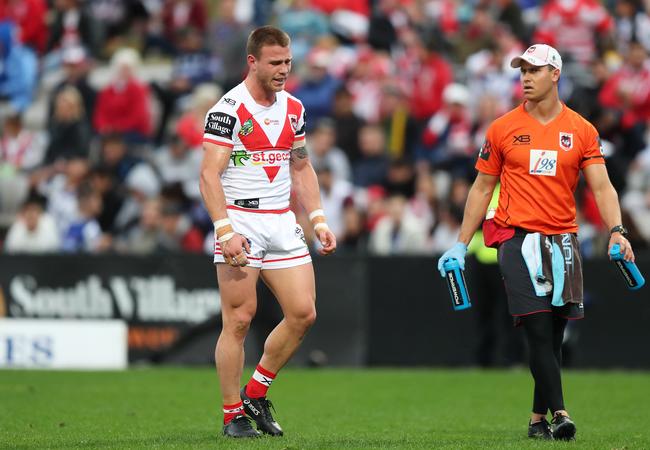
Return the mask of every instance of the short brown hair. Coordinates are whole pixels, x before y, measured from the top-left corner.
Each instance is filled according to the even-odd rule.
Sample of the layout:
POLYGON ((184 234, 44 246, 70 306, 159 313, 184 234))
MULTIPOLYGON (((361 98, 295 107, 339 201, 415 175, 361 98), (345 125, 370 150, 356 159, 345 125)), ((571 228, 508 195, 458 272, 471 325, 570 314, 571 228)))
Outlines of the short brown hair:
POLYGON ((247 45, 247 54, 252 55, 256 58, 259 58, 262 47, 269 46, 278 45, 282 47, 289 47, 290 43, 290 38, 288 34, 278 28, 271 26, 262 26, 252 31, 248 38, 247 45))

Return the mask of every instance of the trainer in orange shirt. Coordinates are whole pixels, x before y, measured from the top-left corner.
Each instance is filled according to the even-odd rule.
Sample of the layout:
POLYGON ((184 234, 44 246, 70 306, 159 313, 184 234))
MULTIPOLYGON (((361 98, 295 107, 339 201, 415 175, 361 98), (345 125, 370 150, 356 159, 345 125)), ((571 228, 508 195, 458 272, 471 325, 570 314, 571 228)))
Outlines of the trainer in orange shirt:
POLYGON ((610 230, 609 248, 619 243, 626 260, 635 260, 622 223, 618 197, 608 177, 597 131, 591 124, 559 100, 558 85, 562 68, 562 59, 555 49, 545 44, 535 44, 511 61, 511 66, 520 69, 525 102, 493 122, 488 130, 476 164, 479 173, 469 193, 458 242, 439 259, 438 267, 444 277, 442 265, 447 259, 456 258, 463 269, 467 246, 478 227, 482 222, 486 245, 497 247, 499 263, 508 296, 509 309, 517 325, 523 325, 530 351, 530 368, 535 384, 532 412, 528 430, 529 437, 548 439, 573 439, 577 428, 564 407, 561 379, 561 345, 567 320, 583 318, 582 272, 577 237, 576 207, 573 195, 581 170, 594 195, 603 220, 610 230), (498 207, 493 217, 483 220, 495 186, 499 180, 501 184, 498 207), (552 415, 551 424, 545 418, 549 411, 552 415))

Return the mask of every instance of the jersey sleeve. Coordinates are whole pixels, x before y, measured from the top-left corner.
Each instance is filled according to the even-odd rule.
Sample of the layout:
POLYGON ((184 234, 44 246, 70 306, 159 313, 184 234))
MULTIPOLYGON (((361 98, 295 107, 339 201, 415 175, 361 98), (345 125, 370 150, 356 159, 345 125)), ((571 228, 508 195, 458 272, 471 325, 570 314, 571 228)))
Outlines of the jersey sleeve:
POLYGON ((203 142, 206 142, 231 148, 234 146, 235 138, 241 127, 236 113, 230 102, 225 98, 220 100, 217 104, 210 109, 206 115, 203 142))
POLYGON ((305 138, 306 130, 306 111, 303 105, 302 105, 302 113, 301 113, 297 123, 295 137, 294 142, 304 142, 305 138))
POLYGON ((488 129, 486 133, 486 138, 479 152, 475 167, 479 172, 491 175, 497 176, 501 174, 503 161, 502 154, 502 150, 500 147, 500 141, 498 138, 495 124, 493 123, 488 129))
POLYGON ((582 158, 580 164, 580 169, 583 169, 589 165, 596 164, 605 164, 604 154, 600 138, 595 128, 589 123, 585 121, 585 127, 583 131, 583 143, 584 149, 582 158))

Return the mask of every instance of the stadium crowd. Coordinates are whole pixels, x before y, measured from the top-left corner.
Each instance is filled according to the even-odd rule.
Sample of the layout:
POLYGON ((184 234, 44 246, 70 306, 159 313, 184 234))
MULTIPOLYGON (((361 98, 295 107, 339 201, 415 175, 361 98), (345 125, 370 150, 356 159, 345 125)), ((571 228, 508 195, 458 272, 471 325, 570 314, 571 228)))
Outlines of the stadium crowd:
MULTIPOLYGON (((650 241, 650 2, 578 0, 216 0, 0 0, 0 234, 3 252, 114 252, 136 254, 183 251, 213 253, 212 223, 201 202, 198 178, 205 113, 223 94, 242 80, 246 71, 245 41, 253 26, 275 23, 292 36, 293 70, 287 89, 304 103, 307 111, 307 145, 320 183, 324 210, 339 242, 339 254, 441 254, 457 237, 468 190, 474 176, 474 162, 489 122, 521 101, 519 71, 508 64, 531 43, 543 42, 556 46, 565 61, 559 90, 564 101, 598 128, 611 178, 619 194, 632 245, 641 254, 650 241)), ((607 235, 590 192, 581 182, 576 193, 583 256, 605 253, 607 235)), ((304 213, 297 211, 299 220, 309 223, 304 213)))

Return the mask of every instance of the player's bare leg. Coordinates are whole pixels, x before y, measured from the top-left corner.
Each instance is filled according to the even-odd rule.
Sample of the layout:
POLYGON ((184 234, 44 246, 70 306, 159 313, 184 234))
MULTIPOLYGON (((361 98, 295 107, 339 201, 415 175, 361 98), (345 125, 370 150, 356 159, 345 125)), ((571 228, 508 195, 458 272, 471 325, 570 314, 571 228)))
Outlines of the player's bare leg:
POLYGON ((254 437, 260 434, 253 430, 248 419, 244 415, 243 406, 239 391, 239 384, 241 379, 244 361, 244 350, 243 343, 249 329, 250 323, 255 314, 257 305, 256 292, 256 286, 259 275, 259 269, 247 267, 233 267, 226 264, 217 264, 217 274, 221 298, 223 326, 215 350, 215 360, 223 399, 224 411, 224 434, 233 437, 254 437))
POLYGON ((259 429, 265 433, 275 436, 281 436, 283 432, 279 424, 274 420, 270 410, 271 404, 266 398, 266 393, 277 373, 294 354, 316 317, 315 304, 315 284, 312 264, 305 264, 295 267, 262 271, 262 278, 276 297, 283 311, 284 318, 269 335, 265 343, 264 353, 256 370, 248 384, 242 389, 241 395, 246 413, 256 421, 259 429))

